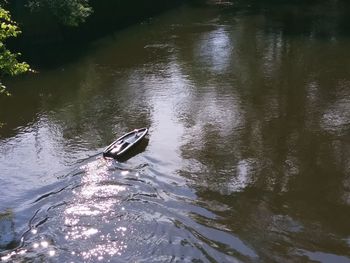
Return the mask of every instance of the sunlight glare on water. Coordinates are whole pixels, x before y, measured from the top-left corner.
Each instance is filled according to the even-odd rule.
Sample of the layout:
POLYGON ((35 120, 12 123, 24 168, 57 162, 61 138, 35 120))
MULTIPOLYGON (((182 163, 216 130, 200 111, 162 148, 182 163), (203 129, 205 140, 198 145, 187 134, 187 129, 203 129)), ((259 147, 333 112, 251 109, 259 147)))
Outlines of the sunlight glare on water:
MULTIPOLYGON (((111 197, 120 195, 120 193, 127 190, 127 186, 110 183, 108 183, 110 173, 107 171, 112 164, 113 160, 98 159, 81 167, 84 172, 81 182, 81 186, 77 189, 73 191, 74 195, 74 202, 66 207, 64 212, 65 216, 65 226, 69 227, 66 236, 67 240, 78 242, 88 242, 91 237, 99 233, 99 226, 91 227, 85 226, 85 216, 100 218, 101 222, 110 223, 108 219, 109 215, 114 212, 120 200, 111 197)), ((84 260, 102 260, 106 255, 110 257, 116 255, 120 255, 127 246, 123 244, 123 241, 118 241, 125 235, 124 232, 128 229, 125 227, 118 227, 107 234, 101 235, 97 238, 99 241, 96 245, 91 247, 87 250, 79 252, 84 260)), ((121 175, 127 175, 124 170, 121 175)))

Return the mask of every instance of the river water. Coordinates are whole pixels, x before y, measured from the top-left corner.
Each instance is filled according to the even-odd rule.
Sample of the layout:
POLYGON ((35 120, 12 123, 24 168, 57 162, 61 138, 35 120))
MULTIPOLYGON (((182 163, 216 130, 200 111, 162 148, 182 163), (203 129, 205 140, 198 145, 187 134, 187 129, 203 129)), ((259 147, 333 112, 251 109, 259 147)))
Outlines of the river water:
POLYGON ((265 4, 182 7, 116 33, 73 52, 60 52, 49 55, 55 66, 35 68, 40 72, 7 83, 12 89, 12 96, 0 100, 0 119, 4 124, 0 131, 0 254, 2 262, 350 262, 350 33, 346 10, 333 2, 326 4, 265 4), (138 127, 150 127, 148 138, 122 161, 101 158, 101 150, 117 137, 138 127))

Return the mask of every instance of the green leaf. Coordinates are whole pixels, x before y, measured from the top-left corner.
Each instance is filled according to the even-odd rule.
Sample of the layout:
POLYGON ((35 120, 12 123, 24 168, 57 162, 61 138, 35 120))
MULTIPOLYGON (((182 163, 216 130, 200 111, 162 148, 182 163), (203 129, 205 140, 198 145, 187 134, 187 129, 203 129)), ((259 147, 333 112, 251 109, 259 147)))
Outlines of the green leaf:
MULTIPOLYGON (((17 75, 22 74, 30 70, 29 65, 25 62, 19 62, 16 58, 21 54, 17 53, 13 53, 9 50, 7 48, 5 44, 6 39, 13 37, 17 37, 21 32, 18 27, 16 23, 12 20, 9 12, 0 6, 0 24, 1 22, 0 31, 0 78, 4 76, 13 76, 17 75)), ((9 95, 9 93, 4 85, 0 81, 0 94, 4 94, 9 95)))

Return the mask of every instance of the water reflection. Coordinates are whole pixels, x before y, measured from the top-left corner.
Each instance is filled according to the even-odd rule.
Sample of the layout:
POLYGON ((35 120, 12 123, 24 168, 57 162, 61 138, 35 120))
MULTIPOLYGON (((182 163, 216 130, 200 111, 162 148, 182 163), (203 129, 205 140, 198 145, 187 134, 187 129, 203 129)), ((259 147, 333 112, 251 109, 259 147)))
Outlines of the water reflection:
MULTIPOLYGON (((17 213, 22 216, 23 246, 8 259, 51 258, 58 261, 70 260, 127 262, 134 261, 159 262, 213 262, 258 261, 275 262, 317 260, 326 262, 332 260, 349 261, 349 176, 350 162, 349 135, 350 111, 348 38, 334 32, 323 35, 325 27, 309 8, 306 13, 293 4, 278 8, 267 4, 260 9, 258 4, 248 9, 185 8, 158 18, 153 22, 136 27, 98 44, 95 51, 61 71, 45 72, 41 78, 18 80, 17 85, 39 86, 39 98, 27 97, 35 102, 33 107, 17 109, 20 117, 26 111, 33 113, 24 116, 19 123, 11 122, 12 115, 0 112, 13 130, 1 136, 1 152, 2 182, 13 187, 3 193, 15 192, 18 201, 4 200, 7 205, 24 204, 17 213), (145 151, 120 163, 98 157, 101 149, 118 135, 139 126, 150 126, 150 140, 145 151), (22 200, 31 199, 34 194, 37 200, 29 205, 22 200), (32 182, 30 188, 18 182, 32 182), (26 213, 34 216, 32 220, 24 217, 26 213), (29 220, 29 232, 23 230, 29 220)), ((17 99, 20 103, 26 95, 19 94, 17 99)), ((317 5, 316 14, 324 10, 317 5)))
POLYGON ((15 242, 15 234, 16 236, 14 225, 14 216, 13 212, 9 209, 5 210, 7 211, 0 211, 0 249, 8 248, 11 247, 11 243, 13 246, 15 242))
POLYGON ((236 169, 236 176, 233 175, 229 183, 228 188, 229 192, 237 192, 242 191, 251 184, 253 183, 252 178, 251 178, 254 168, 254 160, 242 160, 238 162, 236 169))
POLYGON ((85 260, 102 260, 107 254, 110 258, 115 255, 121 255, 123 249, 127 247, 120 239, 124 236, 127 229, 126 227, 118 227, 105 233, 98 225, 95 226, 90 223, 95 221, 106 224, 110 224, 109 218, 118 212, 118 205, 120 205, 119 210, 124 210, 118 197, 122 192, 128 190, 126 185, 115 184, 111 181, 108 181, 108 171, 113 161, 109 160, 98 159, 97 161, 89 163, 81 168, 84 176, 81 179, 81 185, 73 191, 73 199, 71 203, 65 207, 64 213, 65 239, 69 242, 80 242, 82 250, 73 252, 80 255, 85 260), (98 245, 90 245, 93 235, 97 235, 98 245), (90 217, 98 218, 101 220, 92 220, 90 217))
POLYGON ((195 58, 199 60, 199 61, 203 66, 207 65, 214 71, 220 74, 224 73, 229 69, 230 63, 232 59, 232 49, 234 48, 231 41, 230 41, 228 32, 225 31, 225 28, 219 26, 217 29, 201 35, 201 39, 199 40, 198 45, 194 50, 195 54, 197 54, 195 58))
POLYGON ((333 132, 346 132, 349 130, 350 124, 350 95, 349 93, 346 97, 342 96, 330 106, 329 107, 323 114, 321 121, 321 127, 325 130, 332 133, 333 132))

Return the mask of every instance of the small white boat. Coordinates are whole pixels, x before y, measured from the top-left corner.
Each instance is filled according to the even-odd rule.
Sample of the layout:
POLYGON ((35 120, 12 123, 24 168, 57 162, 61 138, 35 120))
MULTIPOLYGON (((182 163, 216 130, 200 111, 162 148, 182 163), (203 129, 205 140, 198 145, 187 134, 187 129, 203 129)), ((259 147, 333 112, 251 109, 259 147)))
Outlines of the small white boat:
POLYGON ((137 144, 145 137, 148 132, 148 128, 139 128, 141 129, 136 129, 122 136, 108 146, 107 146, 103 152, 103 156, 106 157, 110 157, 117 158, 121 156, 125 153, 131 148, 137 144))

